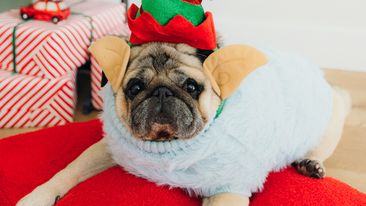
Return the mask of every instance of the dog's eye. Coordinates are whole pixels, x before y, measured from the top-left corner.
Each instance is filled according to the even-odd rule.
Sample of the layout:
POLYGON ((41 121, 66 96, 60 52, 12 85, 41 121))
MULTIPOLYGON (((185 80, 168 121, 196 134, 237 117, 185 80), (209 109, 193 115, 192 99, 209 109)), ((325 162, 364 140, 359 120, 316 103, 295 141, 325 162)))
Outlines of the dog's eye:
POLYGON ((195 84, 189 83, 191 84, 187 84, 187 91, 190 93, 192 93, 196 91, 197 87, 197 85, 195 84))
POLYGON ((193 98, 197 99, 203 88, 203 86, 198 84, 195 80, 188 78, 190 79, 187 79, 184 85, 184 88, 193 98))
POLYGON ((134 78, 129 81, 127 85, 127 89, 126 93, 129 98, 131 99, 135 97, 137 95, 143 90, 145 89, 145 85, 143 81, 139 79, 134 78))

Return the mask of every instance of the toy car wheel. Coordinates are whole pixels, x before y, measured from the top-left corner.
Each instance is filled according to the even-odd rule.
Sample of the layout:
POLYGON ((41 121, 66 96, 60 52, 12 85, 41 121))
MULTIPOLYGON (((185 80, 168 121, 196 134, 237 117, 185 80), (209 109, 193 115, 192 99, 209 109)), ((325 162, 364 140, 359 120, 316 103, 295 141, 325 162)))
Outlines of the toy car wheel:
POLYGON ((22 13, 21 16, 22 19, 25 20, 29 19, 30 18, 28 14, 24 13, 22 13))
POLYGON ((53 17, 52 20, 53 23, 57 24, 60 20, 61 19, 57 17, 53 17))

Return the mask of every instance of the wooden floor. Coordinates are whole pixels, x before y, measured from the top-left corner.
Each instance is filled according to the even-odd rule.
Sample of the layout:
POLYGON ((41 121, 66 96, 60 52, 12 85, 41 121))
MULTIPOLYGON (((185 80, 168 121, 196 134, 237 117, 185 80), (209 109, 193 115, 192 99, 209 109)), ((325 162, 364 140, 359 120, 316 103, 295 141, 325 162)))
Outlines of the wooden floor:
POLYGON ((366 73, 349 72, 328 70, 326 73, 327 78, 330 83, 340 86, 346 89, 351 93, 353 109, 347 119, 344 129, 344 133, 340 143, 331 158, 326 161, 325 165, 327 169, 327 175, 341 180, 353 186, 366 193, 366 73))
MULTIPOLYGON (((351 93, 353 101, 353 107, 345 125, 344 134, 342 139, 333 156, 328 160, 325 163, 327 170, 327 175, 341 180, 366 193, 366 73, 349 72, 333 70, 326 70, 326 76, 330 83, 340 86, 346 89, 351 93)), ((4 129, 0 131, 0 138, 28 131, 34 130, 36 129, 4 129)), ((94 112, 90 115, 86 116, 81 113, 81 107, 79 104, 78 110, 75 116, 76 121, 83 121, 97 117, 97 112, 94 112)))

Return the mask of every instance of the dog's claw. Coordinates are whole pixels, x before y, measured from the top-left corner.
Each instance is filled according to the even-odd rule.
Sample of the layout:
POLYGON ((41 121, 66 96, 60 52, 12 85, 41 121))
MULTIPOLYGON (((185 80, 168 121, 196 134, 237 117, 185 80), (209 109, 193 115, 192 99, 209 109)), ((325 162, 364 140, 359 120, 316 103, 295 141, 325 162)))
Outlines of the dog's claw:
POLYGON ((55 206, 56 204, 61 198, 61 196, 59 195, 57 196, 56 196, 54 204, 55 206))
POLYGON ((293 167, 302 175, 314 178, 319 179, 323 178, 325 175, 325 170, 321 163, 315 160, 305 159, 303 160, 297 161, 293 163, 292 164, 293 167))

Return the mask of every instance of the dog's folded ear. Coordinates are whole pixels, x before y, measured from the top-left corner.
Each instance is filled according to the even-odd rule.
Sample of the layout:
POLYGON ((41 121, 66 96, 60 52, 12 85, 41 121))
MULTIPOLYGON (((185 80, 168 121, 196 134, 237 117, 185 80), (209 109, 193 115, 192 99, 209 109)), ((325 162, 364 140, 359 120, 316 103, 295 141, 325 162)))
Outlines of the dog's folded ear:
POLYGON ((244 45, 233 45, 222 48, 218 50, 213 53, 205 60, 203 65, 204 71, 210 80, 214 90, 220 97, 223 100, 232 95, 232 94, 240 85, 241 81, 253 71, 263 65, 267 64, 267 58, 263 53, 256 49, 252 47, 244 45))
POLYGON ((120 87, 127 68, 128 63, 130 55, 130 47, 125 40, 120 38, 111 36, 107 36, 94 42, 89 49, 92 54, 98 63, 101 67, 107 78, 112 87, 113 91, 116 92, 120 87))

